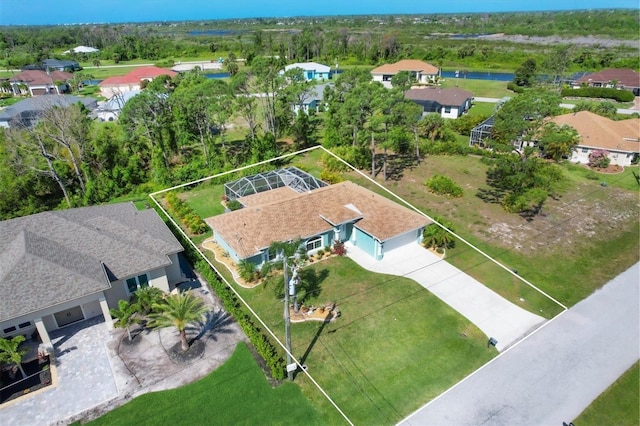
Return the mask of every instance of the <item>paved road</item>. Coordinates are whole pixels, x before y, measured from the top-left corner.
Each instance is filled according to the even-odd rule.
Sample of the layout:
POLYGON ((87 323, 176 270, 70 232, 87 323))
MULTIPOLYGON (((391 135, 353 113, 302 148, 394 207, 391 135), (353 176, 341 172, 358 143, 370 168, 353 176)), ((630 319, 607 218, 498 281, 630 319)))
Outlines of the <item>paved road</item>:
POLYGON ((407 426, 424 425, 559 425, 573 420, 603 391, 640 358, 640 263, 638 263, 589 297, 561 315, 524 341, 510 349, 465 380, 400 423, 407 426))

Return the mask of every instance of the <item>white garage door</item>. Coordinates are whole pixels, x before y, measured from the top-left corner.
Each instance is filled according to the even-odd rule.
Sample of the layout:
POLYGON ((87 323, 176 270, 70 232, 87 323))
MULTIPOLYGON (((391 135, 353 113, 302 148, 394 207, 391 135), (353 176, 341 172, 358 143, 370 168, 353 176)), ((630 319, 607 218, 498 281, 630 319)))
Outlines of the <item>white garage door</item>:
POLYGON ((413 229, 412 231, 397 236, 384 242, 384 252, 388 252, 411 243, 415 243, 417 241, 418 231, 413 229))

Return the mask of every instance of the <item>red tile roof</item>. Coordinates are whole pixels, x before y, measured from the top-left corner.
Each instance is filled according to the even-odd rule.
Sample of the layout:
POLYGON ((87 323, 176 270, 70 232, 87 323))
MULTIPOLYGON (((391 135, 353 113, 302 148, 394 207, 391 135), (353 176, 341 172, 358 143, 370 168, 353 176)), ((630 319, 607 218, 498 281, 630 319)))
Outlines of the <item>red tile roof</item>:
POLYGON ((150 67, 143 67, 137 68, 125 75, 121 76, 112 76, 102 81, 99 86, 130 84, 140 83, 143 80, 151 80, 161 75, 168 75, 173 78, 177 73, 173 71, 153 66, 150 67))
POLYGON ((420 72, 426 75, 435 75, 439 72, 438 68, 428 63, 418 60, 402 60, 392 64, 385 64, 372 70, 371 74, 381 74, 394 75, 402 71, 409 71, 420 72))
POLYGON ((576 80, 576 84, 583 84, 600 83, 604 85, 613 81, 617 81, 619 87, 620 85, 631 88, 636 88, 640 87, 640 73, 630 69, 616 69, 612 68, 610 69, 606 69, 596 73, 588 74, 576 80))
POLYGON ((612 151, 640 152, 640 118, 635 118, 617 121, 615 121, 588 111, 578 111, 580 112, 566 114, 555 117, 550 120, 559 125, 567 124, 576 129, 580 135, 581 139, 578 145, 586 147, 606 149, 612 151))
POLYGON ((46 85, 56 81, 65 81, 70 80, 74 77, 72 73, 56 70, 49 73, 41 70, 24 70, 9 79, 10 82, 15 83, 24 83, 28 85, 46 85))

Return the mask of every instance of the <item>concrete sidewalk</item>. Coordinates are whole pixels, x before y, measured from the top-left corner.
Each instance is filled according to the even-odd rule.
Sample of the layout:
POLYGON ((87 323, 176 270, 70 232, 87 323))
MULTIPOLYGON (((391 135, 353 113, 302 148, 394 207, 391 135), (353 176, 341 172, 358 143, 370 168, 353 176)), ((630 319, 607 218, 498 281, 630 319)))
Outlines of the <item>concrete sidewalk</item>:
POLYGON ((527 339, 498 357, 442 395, 401 422, 403 426, 418 425, 559 425, 573 421, 594 400, 640 358, 640 287, 639 282, 640 264, 636 264, 589 297, 560 315, 527 339))
POLYGON ((407 277, 417 282, 464 316, 473 323, 489 337, 497 339, 497 349, 502 350, 511 345, 545 321, 545 319, 529 312, 508 301, 486 287, 481 283, 417 244, 410 244, 386 253, 381 261, 376 260, 355 246, 347 244, 347 255, 365 269, 375 272, 407 277))

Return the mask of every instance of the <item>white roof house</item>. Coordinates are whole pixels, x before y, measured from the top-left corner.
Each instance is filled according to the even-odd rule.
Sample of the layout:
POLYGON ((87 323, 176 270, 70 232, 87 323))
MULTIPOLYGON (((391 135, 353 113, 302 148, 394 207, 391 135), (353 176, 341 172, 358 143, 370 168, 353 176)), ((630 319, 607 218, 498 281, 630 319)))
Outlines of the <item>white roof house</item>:
POLYGON ((297 68, 302 69, 305 80, 322 80, 329 79, 331 74, 331 69, 329 66, 313 62, 305 62, 303 63, 295 63, 285 66, 284 70, 280 70, 280 74, 284 74, 284 72, 297 68))
POLYGON ((74 48, 63 52, 64 54, 77 53, 94 53, 99 52, 99 49, 93 48, 94 47, 82 46, 78 46, 74 48))

